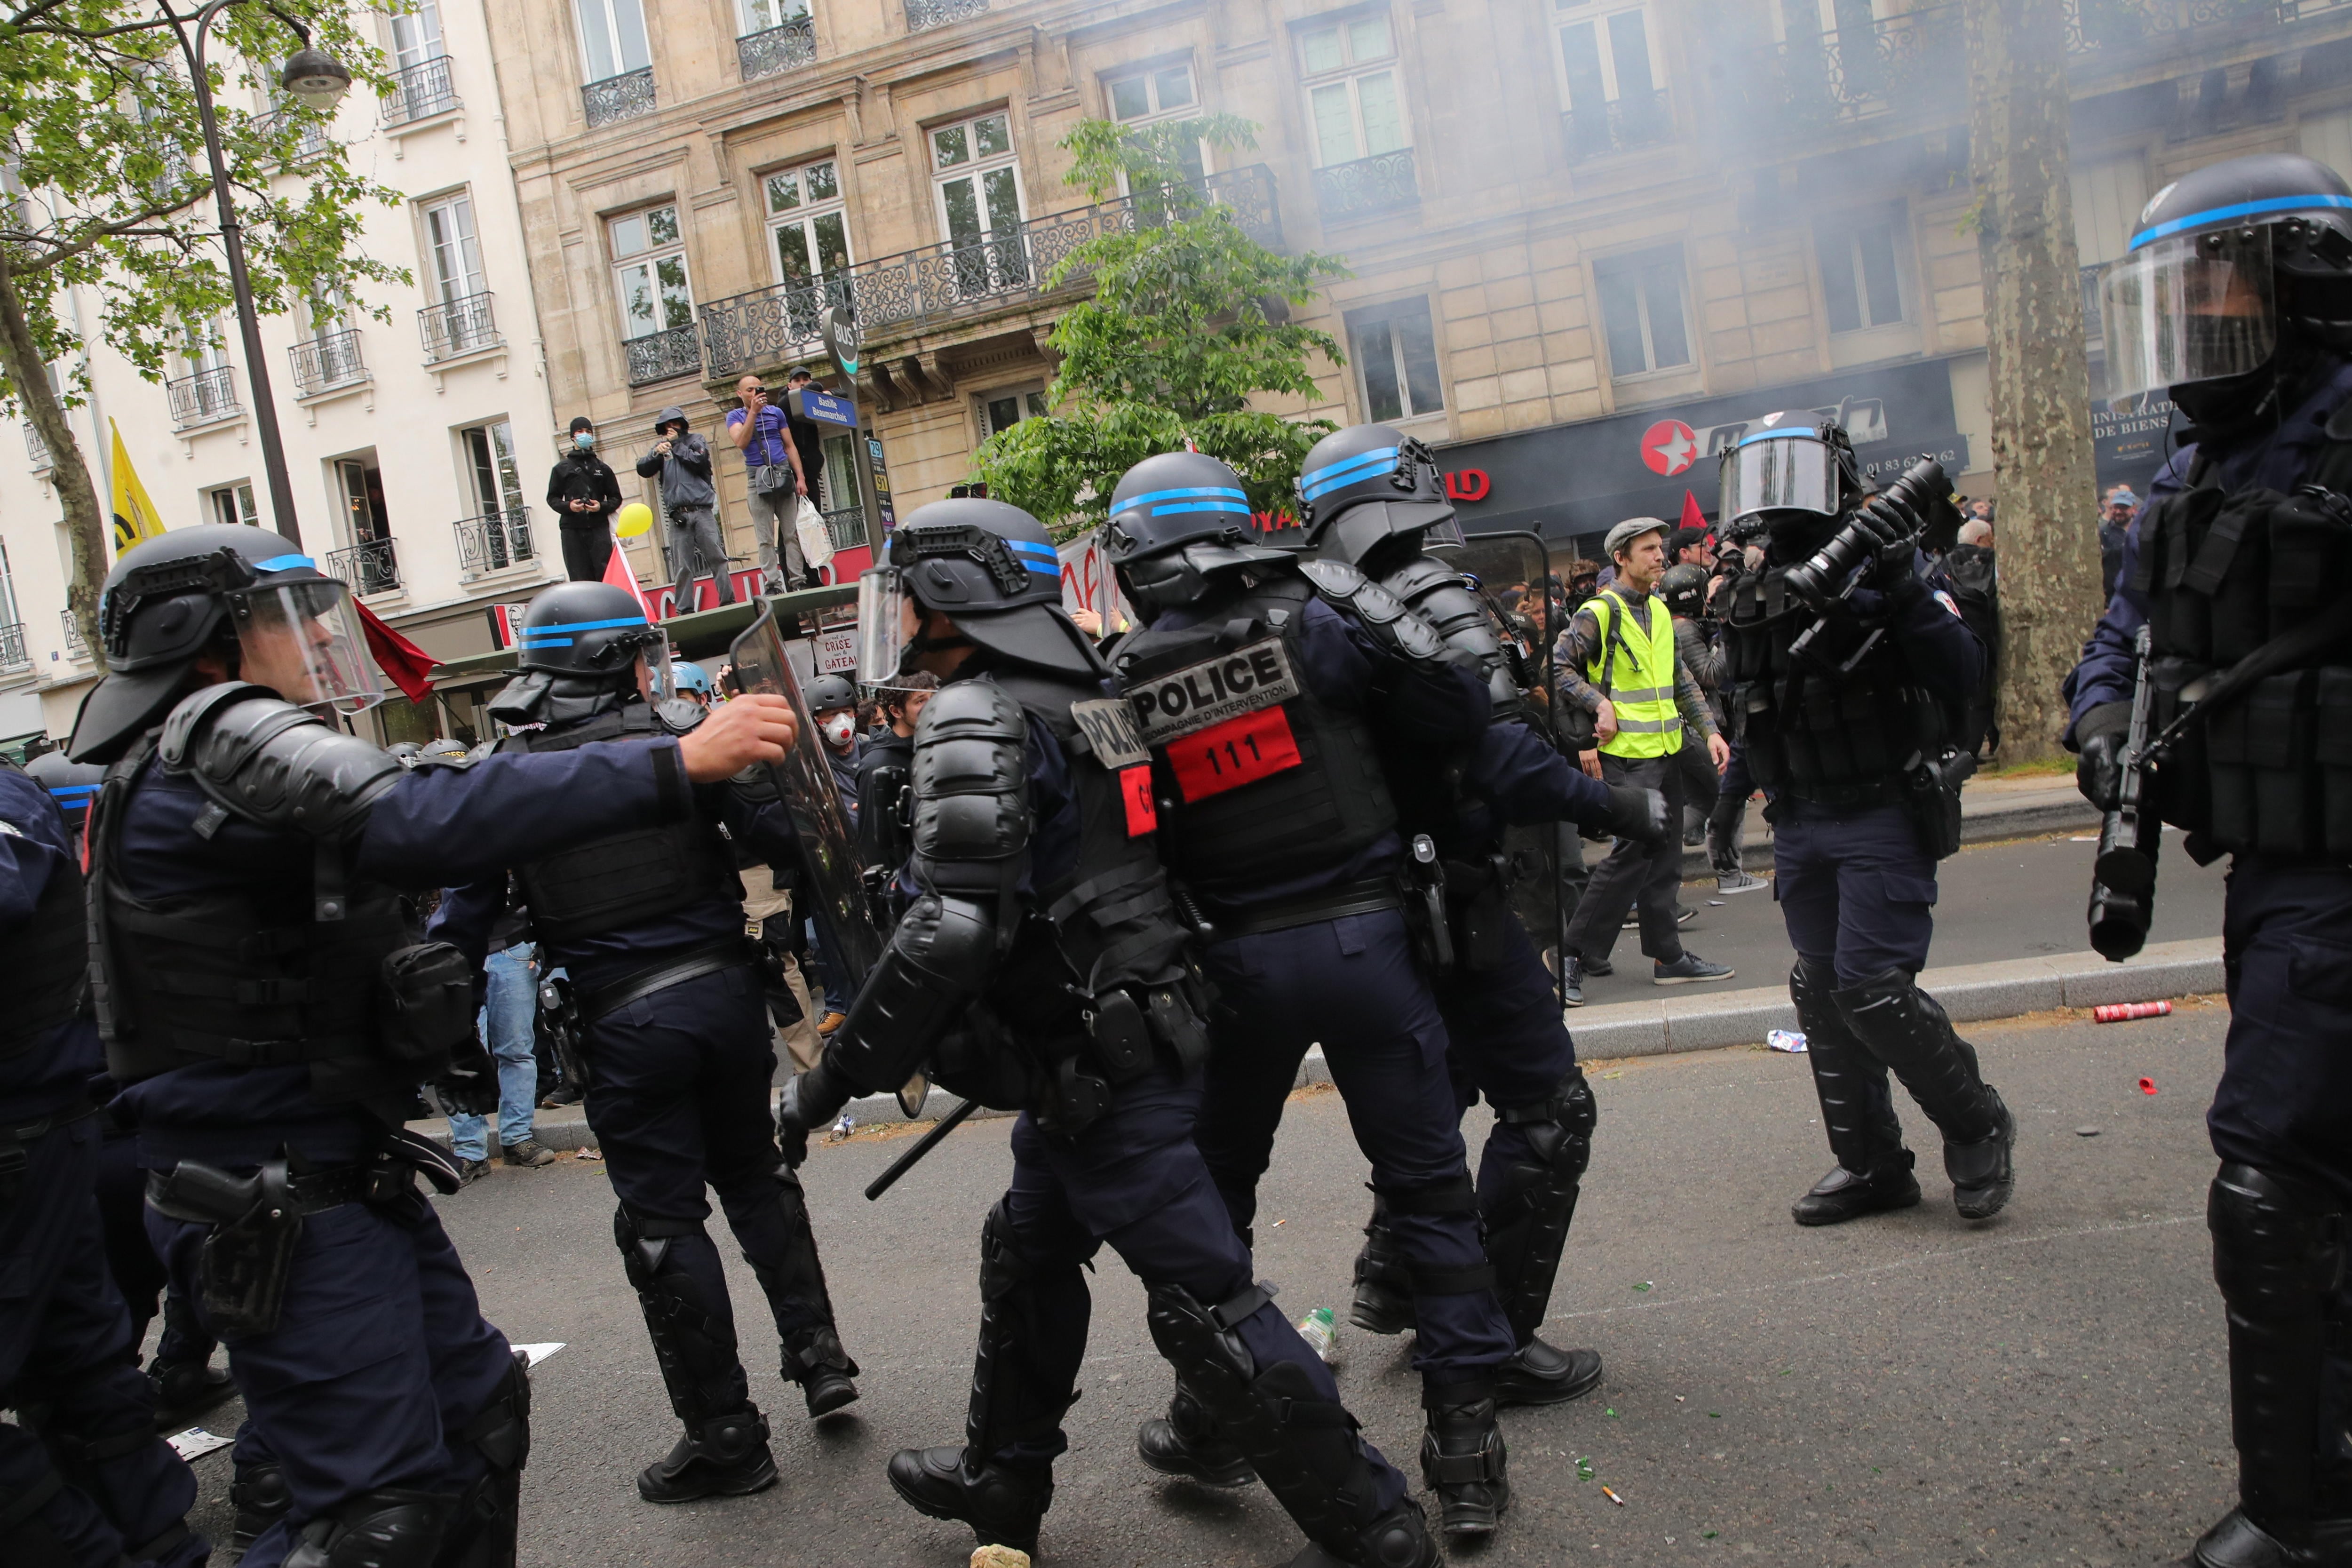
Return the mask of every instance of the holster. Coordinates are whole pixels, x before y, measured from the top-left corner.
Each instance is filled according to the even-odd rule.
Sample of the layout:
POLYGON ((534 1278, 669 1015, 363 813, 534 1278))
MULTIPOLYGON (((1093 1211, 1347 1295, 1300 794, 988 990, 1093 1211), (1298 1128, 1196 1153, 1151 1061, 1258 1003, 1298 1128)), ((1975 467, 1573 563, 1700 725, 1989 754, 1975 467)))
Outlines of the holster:
POLYGON ((1427 835, 1417 835, 1411 843, 1405 867, 1407 895, 1404 900, 1404 913, 1418 950, 1433 979, 1443 980, 1453 973, 1457 960, 1447 909, 1446 874, 1427 835))
POLYGON ((277 1327, 304 1213, 295 1201, 286 1160, 270 1160, 251 1176, 240 1178, 209 1166, 184 1160, 170 1172, 152 1172, 148 1180, 147 1205, 167 1217, 212 1226, 202 1246, 198 1273, 205 1313, 215 1333, 227 1342, 270 1333, 277 1327))
POLYGON ((1508 923, 1517 919, 1509 902, 1516 869, 1509 856, 1495 852, 1474 861, 1448 861, 1444 864, 1442 885, 1450 919, 1454 960, 1465 971, 1475 973, 1495 973, 1508 964, 1508 923))
POLYGON ((1142 1076, 1155 1065, 1161 1047, 1175 1056, 1181 1070, 1188 1072, 1205 1060, 1208 1051, 1207 1031, 1194 1000, 1181 985, 1156 986, 1139 996, 1123 988, 1097 995, 1087 1018, 1096 1064, 1112 1085, 1124 1084, 1142 1076))
POLYGON ((1941 860, 1958 852, 1961 843, 1961 789, 1977 766, 1973 752, 1953 750, 1934 760, 1922 758, 1903 775, 1906 795, 1919 826, 1922 840, 1932 858, 1941 860))

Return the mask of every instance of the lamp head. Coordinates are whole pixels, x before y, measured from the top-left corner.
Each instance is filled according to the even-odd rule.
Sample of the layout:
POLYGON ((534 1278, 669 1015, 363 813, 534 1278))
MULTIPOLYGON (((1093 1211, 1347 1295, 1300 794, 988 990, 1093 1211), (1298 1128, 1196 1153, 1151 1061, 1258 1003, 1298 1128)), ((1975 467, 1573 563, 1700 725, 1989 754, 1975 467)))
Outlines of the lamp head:
POLYGON ((280 85, 283 89, 310 107, 323 113, 332 111, 353 83, 350 71, 338 60, 323 51, 306 46, 289 58, 281 71, 280 85))

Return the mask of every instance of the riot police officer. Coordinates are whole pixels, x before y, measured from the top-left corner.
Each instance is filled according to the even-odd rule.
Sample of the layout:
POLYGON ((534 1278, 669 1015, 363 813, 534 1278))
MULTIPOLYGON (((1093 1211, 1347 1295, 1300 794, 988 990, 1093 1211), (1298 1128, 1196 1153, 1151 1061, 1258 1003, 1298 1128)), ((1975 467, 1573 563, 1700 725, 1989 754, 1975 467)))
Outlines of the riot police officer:
POLYGON ((899 1452, 887 1468, 892 1487, 919 1511, 971 1524, 980 1541, 1035 1552, 1091 1311, 1084 1268, 1107 1240, 1145 1284, 1153 1341, 1224 1435, 1323 1553, 1343 1563, 1430 1568, 1438 1555, 1402 1476, 1359 1436, 1328 1371, 1273 1304, 1192 1142, 1207 1045, 1189 941, 1153 847, 1157 819, 1149 749, 1091 644, 1060 608, 1059 561, 1042 524, 1002 501, 958 497, 918 509, 894 532, 887 566, 864 579, 865 679, 877 682, 903 664, 941 678, 916 728, 910 903, 818 1065, 788 1086, 780 1118, 793 1139, 829 1120, 851 1094, 896 1087, 927 1061, 934 1082, 985 1104, 1023 1109, 1012 1137, 1014 1177, 982 1228, 981 1332, 965 1444, 899 1452))
POLYGON ((1744 715, 1745 760, 1755 783, 1772 793, 1776 893, 1798 961, 1789 979, 1836 1166, 1792 1206, 1797 1224, 1825 1225, 1917 1204, 1921 1194, 1887 1086, 1890 1068, 1941 1131, 1956 1208, 1967 1219, 1990 1218, 2011 1196, 2014 1119, 1979 1073, 1976 1054, 1916 979, 1929 952, 1937 858, 1958 847, 1957 717, 1984 674, 1984 652, 1915 543, 1925 523, 1897 488, 1866 499, 1844 429, 1801 413, 1768 415, 1722 456, 1723 510, 1727 519, 1760 518, 1765 525, 1765 570, 1727 584, 1717 601, 1733 709, 1744 715), (1791 577, 1835 538, 1853 547, 1863 585, 1818 609, 1791 577))
MULTIPOLYGON (((1428 837, 1444 869, 1445 923, 1454 963, 1433 986, 1462 1110, 1483 1094, 1497 1114, 1480 1157, 1477 1209, 1517 1347, 1501 1392, 1507 1402, 1521 1377, 1564 1398, 1587 1393, 1601 1377, 1601 1358, 1590 1349, 1559 1350, 1538 1337, 1588 1160, 1597 1110, 1563 1023, 1555 984, 1513 910, 1514 884, 1526 876, 1504 847, 1508 826, 1568 822, 1652 840, 1671 831, 1659 791, 1608 786, 1583 774, 1537 726, 1521 694, 1528 672, 1515 665, 1476 596, 1426 545, 1461 537, 1432 454, 1389 426, 1367 425, 1335 432, 1309 451, 1298 486, 1309 548, 1324 567, 1367 578, 1426 617, 1449 645, 1485 672, 1493 714, 1466 752, 1451 753, 1381 737, 1381 756, 1403 834, 1428 837)), ((1379 1194, 1359 1262, 1352 1321, 1372 1332, 1395 1333, 1415 1323, 1412 1268, 1379 1194)))
POLYGON ((385 1568, 425 1568, 445 1552, 511 1563, 520 1470, 528 1452, 528 1382, 504 1338, 480 1316, 471 1284, 414 1175, 455 1176, 444 1154, 400 1131, 416 1090, 471 1046, 473 1085, 487 1088, 489 1064, 472 1042, 474 968, 447 945, 416 942, 394 888, 464 881, 564 845, 674 817, 691 782, 715 780, 780 752, 793 733, 788 710, 764 702, 680 742, 411 770, 320 716, 358 710, 380 696, 345 590, 282 537, 247 525, 178 529, 122 552, 103 586, 100 616, 110 670, 82 704, 69 752, 108 769, 89 825, 90 984, 120 1117, 135 1130, 149 1178, 149 1231, 173 1279, 224 1342, 253 1426, 280 1463, 288 1511, 252 1545, 253 1568, 326 1568, 362 1552, 385 1568))
MULTIPOLYGON (((782 1346, 781 1375, 799 1384, 811 1417, 824 1416, 857 1399, 856 1369, 840 1342, 800 1182, 778 1152, 767 1107, 776 1065, 755 952, 743 935, 742 890, 730 841, 763 858, 798 860, 797 842, 781 804, 756 801, 730 784, 686 792, 670 820, 572 843, 521 865, 515 879, 546 963, 565 970, 579 1007, 586 1113, 618 1197, 614 1234, 683 1434, 668 1455, 639 1473, 639 1495, 660 1503, 758 1491, 776 1479, 764 1419, 750 1397, 720 1257, 706 1228, 712 1188, 766 1298, 782 1346)), ((566 756, 605 746, 659 750, 709 720, 695 703, 656 695, 651 673, 669 668, 665 639, 630 593, 607 584, 571 582, 542 591, 523 619, 518 677, 489 703, 492 717, 517 727, 495 755, 566 756)), ((507 895, 504 878, 453 892, 434 925, 478 961, 507 895)))
MULTIPOLYGON (((1495 1415, 1498 1381, 1508 1375, 1520 1400, 1545 1403, 1567 1392, 1559 1381, 1507 1365, 1516 1347, 1482 1247, 1437 1008, 1408 921, 1405 853, 1374 738, 1460 752, 1487 726, 1486 672, 1360 573, 1248 542, 1248 496, 1234 470, 1211 456, 1179 451, 1144 460, 1118 482, 1104 538, 1125 593, 1146 624, 1118 643, 1113 665, 1151 752, 1162 859, 1213 933, 1202 964, 1218 994, 1198 1141, 1244 1236, 1284 1103, 1308 1045, 1319 1040, 1412 1270, 1427 1426, 1421 1464, 1449 1538, 1491 1534, 1509 1500, 1506 1449, 1495 1415)), ((1153 1468, 1213 1482, 1248 1479, 1247 1462, 1215 1436, 1197 1398, 1180 1385, 1167 1418, 1147 1422, 1139 1447, 1153 1468)))
POLYGON ((2352 1563, 2352 1270, 2347 1267, 2347 1214, 2352 1211, 2352 781, 2341 738, 2352 731, 2352 656, 2344 644, 2352 544, 2352 188, 2334 171, 2304 157, 2262 153, 2186 174, 2155 196, 2104 284, 2110 388, 2117 396, 2165 387, 2190 425, 2132 525, 2116 591, 2068 686, 2082 793, 2105 810, 2117 802, 2141 629, 2150 637, 2154 729, 2190 713, 2148 796, 2200 863, 2230 853, 2223 943, 2232 1016, 2208 1131, 2220 1164, 2208 1202, 2216 1279, 2227 1307, 2232 1431, 2241 1463, 2239 1504, 2195 1545, 2204 1568, 2352 1563))

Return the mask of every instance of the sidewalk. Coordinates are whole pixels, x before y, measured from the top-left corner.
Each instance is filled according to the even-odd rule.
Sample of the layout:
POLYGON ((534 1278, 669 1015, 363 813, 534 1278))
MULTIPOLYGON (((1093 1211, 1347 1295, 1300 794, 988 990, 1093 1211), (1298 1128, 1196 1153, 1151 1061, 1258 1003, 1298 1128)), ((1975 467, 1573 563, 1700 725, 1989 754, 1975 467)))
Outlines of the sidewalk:
MULTIPOLYGON (((1962 843, 1972 844, 2067 831, 2095 830, 2101 816, 2079 794, 2070 775, 2055 774, 1971 780, 1962 791, 1962 843)), ((1752 801, 1748 811, 1742 863, 1751 872, 1768 871, 1772 864, 1771 832, 1763 818, 1761 801, 1752 801)), ((1685 848, 1684 879, 1691 881, 1713 873, 1703 846, 1685 848)), ((1586 864, 1594 865, 1608 853, 1607 844, 1586 843, 1586 864)))

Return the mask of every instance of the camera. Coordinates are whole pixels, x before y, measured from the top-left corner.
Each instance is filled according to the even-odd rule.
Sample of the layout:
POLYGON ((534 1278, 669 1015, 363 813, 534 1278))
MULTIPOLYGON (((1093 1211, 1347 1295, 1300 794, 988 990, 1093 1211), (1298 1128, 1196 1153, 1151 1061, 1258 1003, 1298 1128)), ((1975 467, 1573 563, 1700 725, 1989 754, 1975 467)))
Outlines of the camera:
MULTIPOLYGON (((1843 595, 1859 572, 1879 548, 1880 538, 1858 514, 1852 516, 1811 559, 1787 572, 1787 587, 1818 613, 1843 595)), ((1925 526, 1937 507, 1950 508, 1950 483, 1938 459, 1926 458, 1914 465, 1882 493, 1908 509, 1925 526)))

